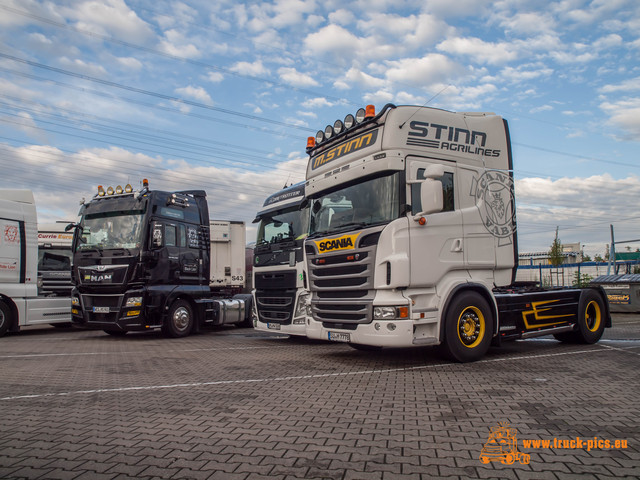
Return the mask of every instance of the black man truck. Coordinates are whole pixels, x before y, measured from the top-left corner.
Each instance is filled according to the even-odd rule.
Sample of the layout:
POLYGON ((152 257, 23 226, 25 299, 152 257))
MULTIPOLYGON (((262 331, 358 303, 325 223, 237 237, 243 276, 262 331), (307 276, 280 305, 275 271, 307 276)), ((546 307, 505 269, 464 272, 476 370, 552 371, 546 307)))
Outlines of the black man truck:
POLYGON ((245 228, 234 229, 238 222, 210 222, 206 193, 201 190, 171 192, 150 190, 146 179, 140 192, 134 192, 131 186, 104 189, 100 185, 97 196, 80 208, 81 220, 75 227, 73 243, 74 257, 73 266, 72 321, 76 326, 102 330, 112 335, 123 335, 130 331, 160 330, 169 337, 184 337, 205 327, 231 324, 251 326, 251 294, 240 294, 244 286, 244 260, 245 228), (220 269, 212 265, 212 242, 237 242, 235 262, 220 269), (220 271, 228 281, 216 277, 215 271, 220 271), (238 230, 238 238, 230 238, 238 230))
POLYGON ((263 209, 258 213, 254 222, 259 222, 254 253, 253 273, 254 291, 254 303, 257 313, 253 326, 258 330, 298 336, 306 336, 308 290, 303 251, 303 243, 308 231, 308 208, 301 208, 304 198, 304 182, 283 189, 268 197, 263 204, 263 209))
POLYGON ((305 195, 310 206, 310 231, 305 246, 308 265, 312 315, 306 334, 311 338, 350 343, 357 348, 402 347, 438 344, 449 358, 462 362, 477 360, 485 354, 492 342, 552 334, 561 341, 596 343, 611 320, 606 296, 600 287, 547 289, 531 284, 516 284, 517 244, 513 171, 508 122, 493 113, 455 113, 427 107, 387 105, 377 114, 373 105, 334 123, 307 140, 309 158, 305 195))

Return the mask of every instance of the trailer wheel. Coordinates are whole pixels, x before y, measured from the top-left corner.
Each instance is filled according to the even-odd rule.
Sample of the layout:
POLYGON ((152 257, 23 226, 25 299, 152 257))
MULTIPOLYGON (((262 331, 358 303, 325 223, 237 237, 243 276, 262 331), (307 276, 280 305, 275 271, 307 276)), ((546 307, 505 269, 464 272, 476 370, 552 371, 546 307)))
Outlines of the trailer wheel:
POLYGON ((478 293, 471 291, 466 291, 456 296, 449 307, 445 317, 445 337, 442 345, 445 355, 449 358, 459 362, 469 362, 478 360, 486 353, 491 343, 493 332, 493 317, 487 301, 478 293))
POLYGON ((604 332, 605 324, 604 314, 605 312, 605 305, 602 296, 593 290, 584 290, 579 301, 578 322, 578 329, 574 332, 575 338, 579 343, 592 344, 598 342, 604 332))
POLYGON ((183 300, 176 300, 171 306, 167 319, 162 328, 163 333, 168 337, 177 338, 188 336, 191 332, 194 323, 192 306, 189 303, 183 300))
POLYGON ((13 320, 9 306, 4 303, 5 302, 0 301, 0 337, 4 336, 7 332, 11 323, 13 320))

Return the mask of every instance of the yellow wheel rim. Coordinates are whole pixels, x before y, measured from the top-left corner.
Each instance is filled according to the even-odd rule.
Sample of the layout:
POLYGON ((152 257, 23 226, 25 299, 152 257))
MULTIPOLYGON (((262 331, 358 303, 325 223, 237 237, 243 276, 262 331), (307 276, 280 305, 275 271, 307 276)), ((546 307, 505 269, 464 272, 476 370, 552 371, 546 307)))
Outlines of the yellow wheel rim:
POLYGON ((461 313, 458 320, 458 336, 462 345, 468 348, 475 348, 481 343, 484 337, 486 328, 486 322, 482 312, 476 307, 472 306, 464 309, 461 313))
POLYGON ((592 300, 588 304, 585 310, 585 323, 588 330, 592 332, 596 332, 599 328, 602 320, 602 316, 600 306, 596 301, 592 300))

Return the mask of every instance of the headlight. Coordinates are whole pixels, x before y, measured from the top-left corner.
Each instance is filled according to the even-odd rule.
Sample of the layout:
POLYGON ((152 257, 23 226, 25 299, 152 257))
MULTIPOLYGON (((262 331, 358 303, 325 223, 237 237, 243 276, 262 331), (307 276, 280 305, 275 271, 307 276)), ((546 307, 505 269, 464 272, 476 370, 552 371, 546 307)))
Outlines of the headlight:
POLYGON ((409 318, 409 308, 406 306, 395 307, 391 306, 381 306, 377 307, 374 307, 373 311, 374 319, 382 320, 399 319, 404 319, 409 318))
POLYGON ((142 306, 142 299, 141 295, 136 297, 129 297, 126 302, 125 307, 133 307, 142 306))
POLYGON ((294 315, 294 317, 298 317, 306 315, 307 311, 306 304, 307 304, 308 294, 301 294, 298 298, 294 315))
POLYGON ((80 305, 79 298, 77 297, 71 297, 71 302, 72 306, 78 306, 80 305))

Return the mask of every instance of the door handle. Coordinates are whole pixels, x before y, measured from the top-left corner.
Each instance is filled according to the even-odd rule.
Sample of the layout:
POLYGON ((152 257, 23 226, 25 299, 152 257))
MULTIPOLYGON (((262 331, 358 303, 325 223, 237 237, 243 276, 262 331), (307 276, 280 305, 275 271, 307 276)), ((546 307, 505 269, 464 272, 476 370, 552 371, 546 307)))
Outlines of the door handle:
POLYGON ((451 252, 462 252, 463 250, 463 246, 462 239, 455 239, 452 244, 451 252))

